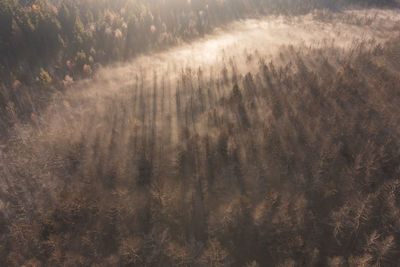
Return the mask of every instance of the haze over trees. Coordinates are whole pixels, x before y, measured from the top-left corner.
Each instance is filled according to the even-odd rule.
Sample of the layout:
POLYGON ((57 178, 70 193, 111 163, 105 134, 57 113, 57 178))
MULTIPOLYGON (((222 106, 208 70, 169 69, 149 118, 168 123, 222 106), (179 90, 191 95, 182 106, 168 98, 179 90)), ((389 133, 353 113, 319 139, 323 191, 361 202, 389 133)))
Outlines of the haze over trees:
POLYGON ((259 0, 112 0, 1 0, 0 8, 0 266, 339 266, 398 266, 400 255, 400 13, 397 1, 259 0))

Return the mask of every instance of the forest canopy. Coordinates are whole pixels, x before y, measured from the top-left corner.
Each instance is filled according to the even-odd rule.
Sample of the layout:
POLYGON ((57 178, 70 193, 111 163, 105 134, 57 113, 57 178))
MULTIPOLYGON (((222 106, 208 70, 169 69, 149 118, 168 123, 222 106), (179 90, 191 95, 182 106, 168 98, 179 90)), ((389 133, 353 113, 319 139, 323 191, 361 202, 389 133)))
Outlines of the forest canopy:
POLYGON ((19 0, 0 0, 0 266, 143 266, 246 267, 277 266, 382 267, 397 266, 400 252, 400 10, 396 0, 19 0))
MULTIPOLYGON (((327 8, 336 10, 350 4, 395 5, 396 0, 358 0, 344 1, 312 0, 308 1, 298 0, 182 0, 153 0, 149 1, 139 0, 83 0, 1 0, 0 7, 0 102, 2 109, 10 102, 14 103, 18 117, 22 119, 32 111, 31 104, 21 103, 21 96, 15 96, 15 90, 31 91, 29 96, 38 108, 46 103, 50 89, 62 90, 73 81, 92 76, 100 66, 129 59, 142 53, 176 45, 203 36, 214 28, 237 19, 269 14, 296 14, 305 13, 316 8, 327 8), (43 68, 53 81, 44 87, 37 82, 43 68)), ((12 124, 10 118, 3 115, 0 118, 0 124, 7 128, 12 124)))

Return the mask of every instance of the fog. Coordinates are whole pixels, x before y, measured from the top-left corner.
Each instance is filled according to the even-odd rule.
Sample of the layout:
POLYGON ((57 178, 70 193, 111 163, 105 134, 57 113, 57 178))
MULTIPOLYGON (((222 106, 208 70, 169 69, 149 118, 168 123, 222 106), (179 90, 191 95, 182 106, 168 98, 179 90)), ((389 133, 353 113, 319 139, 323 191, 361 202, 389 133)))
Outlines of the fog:
MULTIPOLYGON (((294 267, 293 257, 300 255, 313 267, 320 249, 322 264, 359 266, 363 259, 357 248, 364 247, 376 264, 384 259, 378 245, 394 248, 392 228, 385 226, 398 217, 397 181, 389 180, 398 173, 396 142, 398 138, 398 76, 400 52, 393 40, 400 35, 400 10, 365 9, 337 12, 318 10, 302 16, 270 16, 237 21, 219 28, 202 38, 162 51, 158 50, 100 68, 89 78, 74 81, 66 76, 65 88, 56 88, 44 110, 34 108, 29 120, 15 120, 4 142, 0 144, 0 210, 9 221, 19 221, 8 228, 17 248, 28 248, 27 260, 37 244, 54 244, 63 250, 68 244, 73 260, 79 244, 88 242, 88 251, 98 251, 112 265, 117 265, 110 255, 119 255, 133 266, 156 266, 165 259, 158 249, 170 257, 171 265, 192 266, 227 266, 236 259, 235 266, 258 266, 256 260, 262 264, 271 262, 294 267), (367 225, 369 213, 379 218, 381 206, 386 205, 387 223, 375 222, 376 230, 367 225), (340 242, 355 246, 361 228, 364 232, 352 255, 340 242), (20 231, 19 227, 37 227, 31 231, 20 231), (112 245, 102 232, 117 240, 112 245)), ((53 258, 65 257, 54 248, 53 258)))
MULTIPOLYGON (((32 114, 32 123, 17 123, 12 131, 12 137, 3 147, 1 166, 3 191, 12 182, 15 169, 24 168, 24 172, 37 178, 43 186, 48 187, 52 193, 58 179, 64 179, 54 173, 63 166, 63 150, 76 143, 85 140, 87 146, 98 138, 105 140, 103 146, 109 142, 112 134, 118 134, 116 146, 120 157, 129 152, 124 149, 133 134, 145 139, 152 135, 162 136, 166 126, 171 131, 170 144, 177 144, 179 140, 179 119, 183 108, 177 107, 178 100, 182 106, 189 105, 191 93, 183 90, 208 87, 222 77, 221 68, 228 66, 227 72, 240 76, 251 70, 255 70, 260 60, 269 61, 275 58, 276 63, 283 59, 277 55, 289 47, 320 48, 332 47, 344 50, 352 48, 363 42, 375 44, 400 33, 400 15, 399 11, 370 9, 349 11, 337 14, 326 11, 316 11, 308 15, 293 17, 277 16, 239 21, 218 29, 201 39, 165 51, 140 56, 131 61, 102 68, 91 78, 74 83, 65 89, 64 93, 57 93, 48 108, 38 114, 32 114), (190 81, 183 80, 184 76, 191 77, 190 81), (181 100, 176 99, 178 90, 181 100), (169 126, 164 125, 166 121, 170 122, 169 126)), ((200 117, 194 124, 198 132, 209 131, 200 117)), ((221 85, 221 90, 215 93, 217 99, 222 97, 231 86, 221 85)), ((208 102, 206 108, 213 109, 213 102, 208 102)))

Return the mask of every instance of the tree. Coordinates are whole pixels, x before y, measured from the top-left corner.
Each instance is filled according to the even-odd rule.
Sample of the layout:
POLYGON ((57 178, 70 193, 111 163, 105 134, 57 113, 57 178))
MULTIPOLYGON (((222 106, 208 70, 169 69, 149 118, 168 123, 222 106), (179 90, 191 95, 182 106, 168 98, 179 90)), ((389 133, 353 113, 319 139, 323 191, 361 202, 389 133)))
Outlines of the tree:
POLYGON ((48 72, 41 68, 40 71, 39 77, 36 79, 39 84, 45 87, 49 87, 51 85, 52 81, 52 79, 48 72))

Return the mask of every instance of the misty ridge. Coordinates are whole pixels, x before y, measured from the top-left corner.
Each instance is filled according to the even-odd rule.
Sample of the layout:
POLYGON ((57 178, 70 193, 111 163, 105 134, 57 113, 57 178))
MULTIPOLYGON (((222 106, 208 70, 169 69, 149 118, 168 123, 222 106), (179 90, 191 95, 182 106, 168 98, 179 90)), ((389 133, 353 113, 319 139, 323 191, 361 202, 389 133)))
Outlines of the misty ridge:
POLYGON ((396 1, 254 0, 151 0, 86 0, 3 0, 0 7, 0 266, 285 266, 400 266, 400 10, 396 1))

